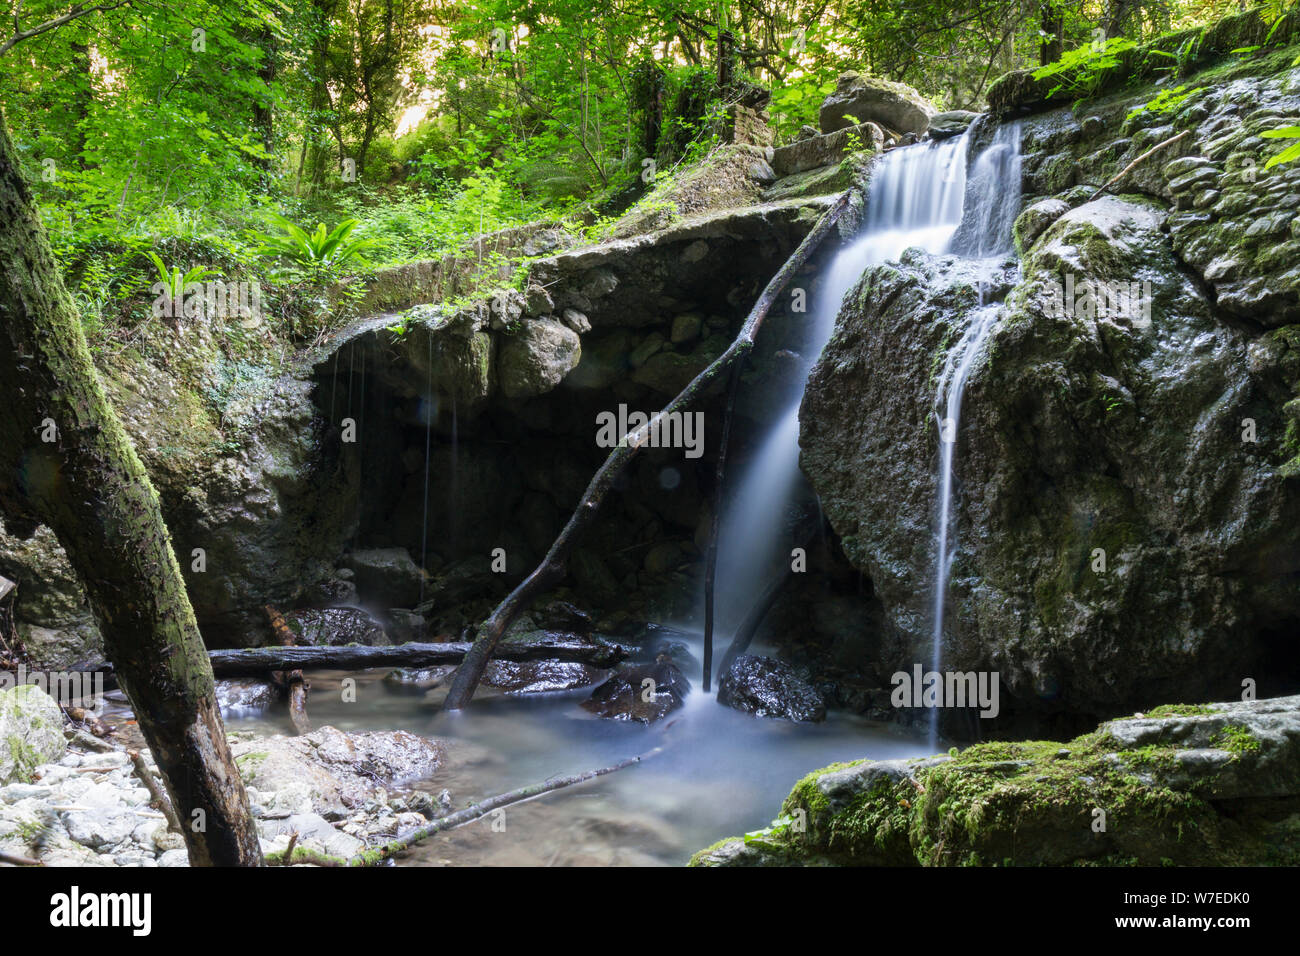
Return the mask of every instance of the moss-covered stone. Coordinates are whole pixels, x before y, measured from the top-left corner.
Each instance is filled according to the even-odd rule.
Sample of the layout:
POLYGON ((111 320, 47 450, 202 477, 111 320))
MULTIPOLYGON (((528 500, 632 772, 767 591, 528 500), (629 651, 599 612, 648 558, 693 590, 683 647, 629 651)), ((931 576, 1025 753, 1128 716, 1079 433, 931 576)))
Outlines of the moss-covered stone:
POLYGON ((770 829, 720 842, 694 856, 692 865, 1050 865, 1230 865, 1291 862, 1300 859, 1300 774, 1294 773, 1300 753, 1300 697, 1266 701, 1166 708, 1170 716, 1147 718, 1140 729, 1114 722, 1068 742, 1037 741, 981 743, 946 757, 837 764, 809 774, 795 785, 770 829), (1227 752, 1207 750, 1201 743, 1224 742, 1227 752), (1278 787, 1277 768, 1284 768, 1287 782, 1278 787))

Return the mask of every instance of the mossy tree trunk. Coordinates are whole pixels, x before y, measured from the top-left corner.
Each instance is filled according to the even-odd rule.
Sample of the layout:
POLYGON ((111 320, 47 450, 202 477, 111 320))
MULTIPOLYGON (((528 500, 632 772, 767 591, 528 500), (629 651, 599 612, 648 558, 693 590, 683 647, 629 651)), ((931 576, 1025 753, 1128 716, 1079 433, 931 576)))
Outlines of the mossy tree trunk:
POLYGON ((29 190, 21 175, 4 117, 0 114, 0 421, 0 510, 17 534, 42 522, 54 531, 83 584, 115 671, 166 781, 194 865, 261 865, 262 855, 243 786, 228 745, 215 696, 213 676, 152 485, 97 377, 76 309, 65 288, 29 190))

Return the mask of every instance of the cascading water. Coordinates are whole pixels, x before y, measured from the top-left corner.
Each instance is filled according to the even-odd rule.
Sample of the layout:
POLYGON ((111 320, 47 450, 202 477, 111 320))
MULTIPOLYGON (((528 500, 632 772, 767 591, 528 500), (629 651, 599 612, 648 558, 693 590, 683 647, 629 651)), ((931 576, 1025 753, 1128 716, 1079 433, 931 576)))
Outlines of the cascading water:
MULTIPOLYGON (((971 259, 1003 257, 1010 251, 1011 225, 1019 209, 1020 184, 1019 124, 1001 126, 967 171, 967 149, 979 129, 978 121, 962 137, 893 150, 883 157, 872 175, 862 235, 834 258, 816 299, 804 368, 805 376, 829 339, 844 296, 868 267, 899 258, 906 249, 915 247, 934 254, 950 251, 971 259)), ((723 517, 719 544, 718 615, 721 631, 732 633, 784 554, 785 538, 752 516, 784 514, 801 479, 798 467, 798 410, 803 396, 799 393, 780 416, 743 477, 723 517)), ((938 499, 936 503, 936 555, 932 668, 938 671, 942 656, 942 634, 948 577, 952 560, 952 512, 956 437, 964 388, 986 340, 995 327, 1000 308, 982 302, 957 345, 947 354, 936 403, 941 435, 938 499)), ((930 721, 930 746, 937 745, 937 720, 930 721)))
MULTIPOLYGON (((915 246, 934 253, 943 251, 961 221, 967 140, 965 136, 936 143, 896 149, 883 156, 872 177, 863 234, 835 257, 814 299, 807 348, 801 360, 804 379, 829 339, 843 298, 867 267, 898 257, 905 249, 915 246)), ((740 481, 723 515, 720 531, 716 599, 720 634, 734 633, 762 586, 776 571, 778 562, 789 559, 784 520, 778 528, 753 516, 785 516, 803 477, 798 466, 798 412, 802 397, 801 389, 782 411, 740 481)))

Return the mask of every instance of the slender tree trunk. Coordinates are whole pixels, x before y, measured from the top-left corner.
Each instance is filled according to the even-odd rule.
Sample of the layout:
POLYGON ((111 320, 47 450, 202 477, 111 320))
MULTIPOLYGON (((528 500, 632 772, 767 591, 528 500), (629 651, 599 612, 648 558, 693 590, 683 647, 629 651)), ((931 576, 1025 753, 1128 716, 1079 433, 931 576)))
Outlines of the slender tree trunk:
POLYGON ((243 785, 232 758, 216 701, 212 673, 152 485, 104 391, 90 357, 77 311, 66 291, 28 188, 21 175, 4 118, 0 113, 0 402, 0 507, 11 527, 30 529, 42 522, 54 531, 83 584, 111 660, 180 815, 192 865, 260 865, 263 858, 243 785))

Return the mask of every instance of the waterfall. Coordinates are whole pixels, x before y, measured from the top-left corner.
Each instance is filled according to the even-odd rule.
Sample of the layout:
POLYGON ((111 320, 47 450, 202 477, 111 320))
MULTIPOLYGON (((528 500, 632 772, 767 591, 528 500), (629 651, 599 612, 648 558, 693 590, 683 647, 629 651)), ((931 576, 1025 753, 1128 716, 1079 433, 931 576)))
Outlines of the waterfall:
MULTIPOLYGON (((1020 124, 1003 124, 967 169, 967 149, 980 128, 983 117, 960 137, 896 149, 882 156, 872 173, 862 234, 837 254, 824 276, 812 309, 808 352, 802 357, 804 379, 832 334, 843 299, 867 268, 899 258, 906 249, 916 247, 933 254, 951 252, 969 259, 1002 259, 1011 251, 1011 226, 1020 208, 1020 124)), ((787 514, 802 479, 798 464, 798 413, 803 390, 781 411, 724 512, 720 531, 717 594, 719 633, 733 633, 754 599, 789 554, 783 520, 774 528, 771 517, 787 514)), ((936 519, 932 669, 937 671, 942 661, 942 631, 948 579, 953 553, 953 469, 963 393, 985 341, 996 327, 1000 306, 985 303, 982 291, 979 304, 958 343, 947 354, 935 399, 941 439, 936 519)), ((937 711, 930 725, 930 746, 937 744, 937 711)))
MULTIPOLYGON (((807 348, 800 360, 804 379, 832 334, 842 299, 867 267, 897 258, 909 246, 932 252, 942 252, 960 223, 965 180, 967 136, 892 150, 880 158, 871 180, 863 234, 836 255, 813 298, 807 348)), ((798 410, 803 397, 801 388, 781 411, 728 501, 720 525, 716 601, 719 635, 731 635, 783 561, 790 560, 787 515, 804 480, 798 466, 798 410)))

